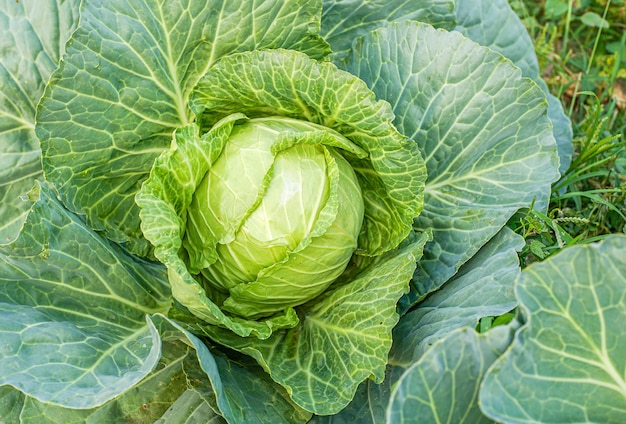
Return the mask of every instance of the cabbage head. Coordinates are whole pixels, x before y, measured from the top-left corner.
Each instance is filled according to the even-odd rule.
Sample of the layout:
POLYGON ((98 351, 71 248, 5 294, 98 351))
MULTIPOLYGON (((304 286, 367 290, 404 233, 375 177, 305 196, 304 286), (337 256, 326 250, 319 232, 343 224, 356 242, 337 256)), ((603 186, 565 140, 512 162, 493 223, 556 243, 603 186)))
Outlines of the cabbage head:
POLYGON ((187 224, 183 241, 190 269, 200 273, 207 284, 230 295, 223 303, 223 310, 249 318, 269 315, 303 303, 322 293, 343 271, 357 246, 357 240, 363 219, 363 199, 357 178, 349 163, 341 154, 341 147, 361 151, 347 139, 332 131, 301 121, 277 117, 250 120, 234 127, 217 160, 212 164, 195 191, 187 211, 187 224))
POLYGON ((401 134, 389 123, 392 113, 387 103, 379 101, 363 82, 332 64, 318 62, 301 53, 281 49, 234 54, 222 59, 202 77, 190 100, 198 121, 177 130, 172 146, 157 158, 150 176, 137 196, 144 235, 154 244, 156 257, 168 267, 174 298, 187 310, 203 321, 225 328, 240 336, 269 337, 274 329, 295 327, 300 320, 294 307, 313 301, 326 292, 347 268, 357 268, 358 257, 373 258, 394 249, 413 232, 413 221, 422 209, 425 167, 417 145, 401 134), (224 78, 225 74, 243 76, 240 85, 224 78), (253 74, 262 75, 256 79, 246 77, 253 74), (164 231, 164 221, 172 224, 164 231), (269 98, 256 98, 258 92, 269 98), (280 102, 280 109, 270 102, 280 102))

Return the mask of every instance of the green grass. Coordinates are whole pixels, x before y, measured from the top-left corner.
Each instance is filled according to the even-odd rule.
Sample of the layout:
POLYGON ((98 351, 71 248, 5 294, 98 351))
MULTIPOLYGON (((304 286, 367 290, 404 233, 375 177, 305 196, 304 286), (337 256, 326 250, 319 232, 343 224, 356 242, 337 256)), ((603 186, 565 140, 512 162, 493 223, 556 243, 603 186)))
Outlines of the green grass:
POLYGON ((572 122, 575 152, 571 166, 554 186, 549 207, 546 213, 530 210, 520 212, 511 220, 511 226, 526 238, 526 246, 521 254, 522 266, 543 259, 568 246, 600 240, 610 234, 626 231, 626 141, 623 136, 626 131, 626 4, 624 0, 511 0, 511 4, 522 19, 534 41, 542 75, 551 90, 561 101, 572 122))

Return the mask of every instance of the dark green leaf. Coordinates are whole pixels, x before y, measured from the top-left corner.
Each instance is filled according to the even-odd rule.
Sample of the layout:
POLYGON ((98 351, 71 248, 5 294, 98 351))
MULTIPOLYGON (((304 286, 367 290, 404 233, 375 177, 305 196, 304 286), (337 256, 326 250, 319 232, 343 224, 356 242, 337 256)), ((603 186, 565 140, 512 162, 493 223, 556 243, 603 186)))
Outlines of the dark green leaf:
POLYGON ((550 190, 550 183, 558 178, 558 159, 551 125, 546 116, 547 103, 541 90, 529 80, 521 76, 520 70, 500 55, 467 39, 457 32, 446 32, 412 22, 388 25, 373 32, 356 44, 347 69, 367 82, 375 93, 392 104, 396 118, 394 122, 399 130, 413 139, 425 156, 429 175, 426 185, 424 210, 414 223, 418 229, 433 229, 433 242, 426 246, 424 258, 418 265, 410 298, 405 303, 410 304, 441 285, 498 232, 517 209, 528 206, 534 201, 546 205, 550 190))
POLYGON ((170 294, 163 266, 137 260, 117 246, 106 241, 85 227, 83 222, 63 208, 48 185, 41 185, 39 198, 26 220, 20 236, 11 244, 0 247, 0 356, 0 385, 9 384, 42 401, 78 408, 88 408, 100 405, 130 388, 151 371, 159 359, 161 347, 156 328, 146 323, 146 314, 166 312, 170 305, 170 294))
POLYGON ((336 57, 344 56, 351 47, 354 40, 389 22, 399 22, 409 20, 427 23, 437 27, 450 29, 454 26, 455 18, 455 2, 451 0, 375 0, 371 1, 353 0, 323 0, 323 8, 321 34, 329 42, 336 57))
POLYGON ((395 386, 387 411, 387 422, 400 424, 419 423, 463 423, 474 424, 493 423, 483 415, 478 404, 479 388, 483 377, 491 365, 504 351, 512 340, 513 332, 512 328, 502 326, 480 335, 470 328, 461 328, 451 333, 445 338, 436 343, 420 360, 406 370, 395 386))
POLYGON ((462 267, 456 275, 437 291, 427 297, 409 312, 401 318, 393 333, 394 343, 390 356, 390 363, 407 367, 416 361, 438 340, 442 339, 449 333, 461 327, 474 327, 482 317, 506 313, 517 306, 513 291, 514 283, 520 272, 517 252, 522 248, 524 240, 506 227, 491 240, 469 261, 462 267))
POLYGON ((516 288, 516 294, 525 313, 527 324, 519 330, 511 349, 495 364, 486 378, 480 394, 482 408, 492 419, 508 423, 546 423, 567 422, 620 423, 626 419, 626 336, 623 330, 626 317, 626 236, 612 236, 597 244, 576 246, 566 249, 543 262, 534 264, 524 270, 516 288))
POLYGON ((65 42, 77 24, 79 0, 44 0, 35 2, 8 0, 0 0, 0 245, 15 239, 33 202, 26 196, 42 173, 39 142, 34 133, 36 106, 44 91, 44 87, 50 75, 57 66, 64 51, 65 42))
MULTIPOLYGON (((565 113, 559 100, 549 92, 548 88, 540 74, 533 42, 519 18, 511 8, 506 0, 481 0, 472 2, 464 1, 458 2, 457 15, 457 25, 455 29, 480 44, 488 47, 500 53, 514 62, 522 71, 522 75, 530 78, 538 84, 544 92, 548 100, 548 115, 553 125, 554 135, 556 139, 560 161, 559 171, 563 173, 567 170, 571 162, 573 150, 571 122, 565 113)), ((543 208, 546 206, 542 203, 537 208, 543 208)), ((563 3, 566 10, 567 5, 563 3)))

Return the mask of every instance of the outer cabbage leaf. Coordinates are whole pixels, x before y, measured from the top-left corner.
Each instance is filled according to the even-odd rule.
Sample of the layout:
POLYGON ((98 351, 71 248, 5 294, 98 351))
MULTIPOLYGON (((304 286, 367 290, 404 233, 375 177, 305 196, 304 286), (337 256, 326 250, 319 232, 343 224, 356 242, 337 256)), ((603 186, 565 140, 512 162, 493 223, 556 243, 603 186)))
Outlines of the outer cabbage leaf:
POLYGON ((383 381, 391 339, 391 330, 397 322, 396 304, 401 295, 406 292, 408 282, 429 234, 425 233, 398 249, 382 255, 374 265, 367 267, 356 277, 328 291, 317 299, 298 308, 301 320, 298 326, 292 329, 274 332, 270 338, 262 340, 237 337, 232 333, 217 327, 200 327, 212 338, 222 344, 254 357, 276 382, 285 387, 295 403, 316 414, 325 415, 337 413, 351 401, 359 384, 368 377, 379 383, 383 381))
POLYGON ((391 124, 393 116, 387 103, 377 100, 361 80, 347 73, 339 70, 332 63, 319 63, 298 52, 281 50, 233 54, 220 60, 200 81, 192 97, 191 107, 201 119, 202 126, 209 126, 231 113, 243 113, 250 117, 278 115, 306 120, 335 130, 365 151, 368 156, 363 159, 345 155, 357 175, 365 205, 365 216, 358 242, 357 254, 377 255, 394 248, 412 231, 412 219, 419 214, 423 206, 422 192, 425 175, 424 163, 417 146, 400 134, 391 124))
POLYGON ((311 415, 296 407, 290 401, 284 389, 274 383, 261 369, 255 370, 255 366, 232 360, 218 352, 210 353, 204 343, 181 328, 177 324, 161 315, 155 315, 150 318, 158 330, 163 343, 162 355, 156 368, 130 390, 98 407, 89 409, 70 409, 41 402, 7 386, 0 387, 0 416, 12 422, 35 423, 43 422, 64 424, 73 423, 85 423, 89 424, 117 422, 150 423, 166 422, 193 423, 197 422, 266 423, 294 423, 306 421, 311 415))
POLYGON ((520 275, 519 261, 517 253, 524 245, 523 238, 505 227, 460 269, 458 273, 436 292, 432 293, 401 318, 393 333, 394 345, 390 354, 389 363, 407 367, 419 359, 437 340, 442 339, 449 333, 461 327, 475 327, 482 317, 501 315, 513 309, 517 303, 513 291, 515 279, 520 275))
POLYGON ((373 424, 438 422, 445 423, 489 423, 493 422, 482 414, 478 402, 479 387, 485 374, 493 363, 509 345, 513 337, 513 330, 511 326, 502 326, 483 334, 478 334, 472 329, 464 327, 455 330, 434 344, 421 359, 408 367, 389 365, 384 380, 380 385, 369 380, 363 383, 359 388, 352 403, 336 415, 328 416, 315 416, 310 424, 373 424))
POLYGON ((533 42, 516 13, 511 8, 506 0, 482 0, 473 2, 463 1, 457 3, 457 25, 455 29, 469 38, 502 54, 513 61, 522 71, 522 75, 532 79, 543 89, 548 101, 548 116, 552 122, 560 160, 559 170, 561 174, 567 170, 570 164, 573 151, 571 122, 565 113, 559 100, 549 92, 547 85, 540 75, 533 42))
MULTIPOLYGON (((45 403, 23 394, 7 386, 2 386, 5 391, 13 390, 7 394, 8 399, 14 398, 12 407, 15 413, 15 419, 11 419, 0 405, 0 416, 12 423, 32 423, 63 424, 84 423, 89 424, 119 422, 148 423, 154 423, 176 399, 187 391, 197 392, 191 385, 199 381, 191 378, 199 369, 198 362, 190 347, 182 343, 164 342, 163 346, 162 355, 155 369, 129 391, 97 408, 85 409, 71 409, 45 403)), ((210 386, 206 378, 203 381, 210 391, 210 386)), ((206 400, 201 398, 204 403, 208 407, 206 400)))
POLYGON ((0 243, 4 243, 15 239, 33 203, 23 196, 35 185, 35 179, 42 175, 39 143, 34 132, 36 106, 44 90, 44 86, 50 75, 57 66, 63 53, 65 43, 77 23, 79 0, 50 0, 34 2, 17 2, 13 0, 0 0, 0 218, 0 243))
POLYGON ((480 335, 470 328, 461 328, 451 333, 445 338, 439 341, 428 350, 420 360, 408 368, 394 387, 386 414, 388 423, 420 423, 425 422, 448 423, 467 423, 472 424, 493 423, 483 415, 478 404, 479 387, 485 374, 493 363, 509 345, 513 337, 513 330, 508 326, 502 326, 480 335))
POLYGON ((350 424, 354 423, 365 424, 387 424, 386 417, 386 411, 390 398, 393 387, 406 369, 398 366, 388 366, 385 373, 384 381, 381 383, 376 383, 372 380, 368 379, 359 386, 351 403, 345 408, 337 414, 328 416, 314 416, 309 424, 350 424))
POLYGON ((249 358, 239 358, 231 353, 228 357, 216 349, 209 350, 199 338, 188 332, 175 322, 162 316, 157 315, 152 318, 161 332, 164 341, 180 342, 195 349, 195 361, 200 367, 195 371, 185 369, 191 387, 196 393, 196 403, 199 395, 213 410, 222 416, 228 423, 257 424, 291 423, 304 422, 312 415, 293 404, 285 390, 273 382, 265 372, 249 358))
POLYGON ((103 2, 87 0, 82 5, 80 24, 68 44, 67 54, 53 75, 38 109, 36 132, 42 142, 44 176, 58 188, 63 201, 70 210, 85 215, 90 226, 105 233, 112 240, 126 243, 130 251, 143 255, 149 253, 150 245, 142 237, 139 227, 138 209, 134 202, 134 196, 146 178, 157 155, 170 144, 172 130, 193 121, 193 117, 187 105, 190 91, 204 72, 221 56, 237 51, 284 47, 302 50, 317 57, 324 56, 327 46, 317 35, 321 4, 302 0, 292 1, 235 2, 226 0, 213 0, 204 2, 136 1, 131 3, 121 0, 103 2))
MULTIPOLYGON (((368 380, 360 385, 353 400, 344 410, 331 417, 316 417, 312 422, 338 424, 343 423, 384 424, 392 390, 405 371, 425 355, 431 355, 424 363, 430 363, 451 354, 446 348, 442 350, 442 340, 463 327, 474 327, 479 319, 485 315, 508 311, 512 306, 514 278, 520 274, 516 250, 520 247, 521 239, 506 227, 491 240, 469 261, 460 269, 458 274, 438 291, 430 295, 412 311, 401 317, 398 325, 394 327, 393 344, 390 354, 385 379, 380 385, 368 380), (433 345, 439 346, 432 354, 433 345), (458 289, 460 294, 450 294, 458 289)), ((475 347, 475 336, 471 335, 453 336, 457 343, 456 349, 468 349, 460 346, 461 340, 468 342, 470 347, 475 347)), ((433 399, 433 405, 448 401, 444 394, 444 399, 433 399)), ((471 362, 464 362, 467 367, 473 367, 478 365, 471 362)), ((452 342, 444 342, 448 348, 452 342)), ((453 388, 444 389, 452 392, 453 388)))
POLYGON ((546 100, 540 89, 531 81, 521 77, 521 71, 500 55, 467 39, 457 32, 446 32, 413 22, 387 25, 356 42, 346 69, 363 79, 378 96, 392 104, 396 118, 394 122, 398 129, 416 142, 425 157, 428 171, 424 210, 414 224, 419 228, 432 228, 434 240, 426 248, 413 280, 413 291, 404 304, 410 305, 445 282, 490 239, 500 230, 515 211, 536 201, 537 205, 546 205, 550 191, 550 183, 558 178, 558 158, 550 123, 546 116, 546 100))
POLYGON ((330 44, 336 59, 347 54, 354 40, 359 37, 388 22, 397 22, 409 20, 427 23, 441 28, 452 29, 455 23, 455 2, 451 0, 374 0, 367 1, 356 0, 324 0, 322 18, 321 34, 330 44))
POLYGON ((540 263, 534 264, 524 270, 516 286, 516 293, 528 322, 518 332, 511 348, 492 368, 486 377, 480 393, 481 407, 486 414, 498 421, 508 423, 530 423, 583 422, 616 423, 626 420, 626 334, 623 330, 626 314, 626 236, 612 236, 599 243, 569 248, 540 263))
POLYGON ((150 372, 158 362, 161 346, 157 331, 145 318, 146 314, 165 312, 169 309, 171 299, 163 266, 138 260, 86 228, 83 222, 63 208, 48 185, 41 185, 39 198, 26 220, 20 236, 10 244, 0 247, 0 356, 0 385, 10 384, 40 401, 76 408, 89 408, 99 405, 128 390, 150 372))

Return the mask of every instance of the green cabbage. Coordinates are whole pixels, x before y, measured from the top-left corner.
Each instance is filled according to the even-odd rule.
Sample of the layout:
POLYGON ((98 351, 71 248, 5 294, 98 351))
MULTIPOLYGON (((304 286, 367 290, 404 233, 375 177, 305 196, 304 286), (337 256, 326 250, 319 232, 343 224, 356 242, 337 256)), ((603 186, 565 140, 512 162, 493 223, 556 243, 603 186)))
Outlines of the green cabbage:
MULTIPOLYGON (((484 419, 475 395, 489 364, 514 360, 515 349, 496 361, 511 342, 516 323, 480 337, 470 329, 482 316, 503 314, 518 304, 512 285, 520 272, 516 252, 521 240, 504 226, 519 208, 546 206, 551 184, 569 159, 571 131, 560 106, 532 80, 540 80, 531 41, 505 0, 462 2, 450 0, 327 0, 203 1, 49 0, 38 2, 0 0, 0 401, 0 422, 199 422, 270 423, 403 421, 425 389, 433 397, 419 406, 484 419), (494 22, 508 22, 504 33, 494 22)), ((505 413, 486 386, 480 391, 491 416, 502 420, 505 413)), ((504 369, 486 381, 509 388, 512 380, 504 369)))
POLYGON ((207 284, 231 294, 222 304, 224 310, 249 318, 264 316, 304 303, 322 293, 342 273, 356 248, 363 217, 363 202, 358 181, 350 165, 331 144, 337 139, 351 145, 349 140, 308 123, 284 118, 258 118, 235 126, 218 159, 214 162, 196 189, 187 211, 187 222, 183 244, 189 259, 188 268, 199 270, 207 284), (323 137, 329 137, 331 146, 324 145, 323 137))

